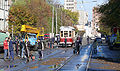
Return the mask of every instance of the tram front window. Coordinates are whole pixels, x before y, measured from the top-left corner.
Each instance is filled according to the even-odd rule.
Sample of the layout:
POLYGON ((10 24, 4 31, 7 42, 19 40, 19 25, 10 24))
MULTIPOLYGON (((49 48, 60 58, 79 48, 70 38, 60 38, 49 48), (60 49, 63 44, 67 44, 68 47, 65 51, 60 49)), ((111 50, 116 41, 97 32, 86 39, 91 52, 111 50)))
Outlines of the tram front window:
POLYGON ((61 31, 61 37, 63 37, 63 31, 61 31))
POLYGON ((68 31, 64 31, 64 37, 68 37, 68 31))
POLYGON ((72 35, 72 32, 70 30, 69 32, 69 37, 73 36, 72 35))

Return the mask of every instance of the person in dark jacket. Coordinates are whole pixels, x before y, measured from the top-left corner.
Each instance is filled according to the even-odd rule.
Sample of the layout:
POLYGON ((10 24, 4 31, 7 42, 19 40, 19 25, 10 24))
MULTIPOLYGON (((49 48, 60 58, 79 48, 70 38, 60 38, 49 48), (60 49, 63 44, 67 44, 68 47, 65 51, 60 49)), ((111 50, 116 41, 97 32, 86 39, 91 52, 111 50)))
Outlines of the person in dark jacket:
POLYGON ((39 59, 42 59, 42 44, 40 40, 38 38, 38 49, 39 59))
POLYGON ((89 36, 87 36, 87 44, 89 44, 89 36))
POLYGON ((77 53, 78 54, 79 54, 80 42, 79 38, 77 36, 77 40, 75 42, 77 53))
POLYGON ((18 47, 19 41, 17 37, 16 36, 15 43, 15 50, 16 48, 15 52, 16 50, 16 54, 18 57, 18 47))
POLYGON ((21 38, 20 45, 20 55, 23 59, 23 51, 25 47, 25 44, 21 38))
POLYGON ((8 41, 9 41, 9 52, 10 54, 9 59, 15 60, 14 59, 14 51, 13 44, 14 44, 16 43, 12 41, 10 37, 8 41))
POLYGON ((28 63, 30 60, 30 54, 28 44, 28 42, 29 44, 28 39, 26 39, 25 46, 24 51, 25 49, 25 54, 27 58, 28 63))
POLYGON ((65 36, 65 41, 64 39, 65 44, 65 48, 67 48, 67 38, 65 36))

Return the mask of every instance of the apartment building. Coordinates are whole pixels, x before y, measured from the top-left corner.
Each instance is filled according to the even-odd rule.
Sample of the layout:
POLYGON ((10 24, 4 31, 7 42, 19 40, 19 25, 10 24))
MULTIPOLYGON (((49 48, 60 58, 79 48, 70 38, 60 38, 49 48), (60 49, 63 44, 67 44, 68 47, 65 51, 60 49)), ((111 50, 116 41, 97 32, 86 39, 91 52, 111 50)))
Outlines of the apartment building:
POLYGON ((8 20, 9 9, 12 3, 12 1, 10 0, 0 0, 0 30, 5 31, 9 30, 8 29, 8 23, 7 18, 8 20))
POLYGON ((64 0, 64 8, 67 9, 74 11, 78 10, 77 9, 77 0, 64 0))
POLYGON ((97 35, 98 34, 97 30, 101 29, 99 27, 99 19, 101 15, 101 14, 97 12, 97 11, 99 7, 95 7, 93 8, 92 19, 92 24, 91 24, 94 31, 93 32, 94 35, 97 35))

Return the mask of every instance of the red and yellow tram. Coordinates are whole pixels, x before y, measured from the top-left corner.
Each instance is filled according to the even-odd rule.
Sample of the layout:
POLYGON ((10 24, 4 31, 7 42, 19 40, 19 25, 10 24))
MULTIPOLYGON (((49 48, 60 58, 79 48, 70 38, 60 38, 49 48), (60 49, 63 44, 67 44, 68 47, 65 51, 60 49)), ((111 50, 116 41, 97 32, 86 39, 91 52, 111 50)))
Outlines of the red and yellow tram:
POLYGON ((67 46, 72 46, 74 44, 75 34, 75 28, 70 26, 61 26, 60 29, 60 45, 63 46, 65 45, 65 37, 67 40, 67 44, 66 42, 67 46))

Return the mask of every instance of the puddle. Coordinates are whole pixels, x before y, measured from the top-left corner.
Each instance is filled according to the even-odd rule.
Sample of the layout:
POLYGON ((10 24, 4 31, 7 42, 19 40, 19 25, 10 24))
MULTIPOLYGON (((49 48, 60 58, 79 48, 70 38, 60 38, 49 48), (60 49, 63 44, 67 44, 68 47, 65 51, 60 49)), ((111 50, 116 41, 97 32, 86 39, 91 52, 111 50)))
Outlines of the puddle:
POLYGON ((18 66, 19 65, 8 65, 7 68, 14 68, 18 66))
POLYGON ((79 69, 82 64, 77 64, 75 67, 75 69, 79 69))
POLYGON ((53 69, 60 67, 62 65, 53 65, 47 68, 55 68, 53 69))
POLYGON ((66 58, 50 58, 50 59, 41 63, 41 65, 58 65, 62 63, 62 62, 66 60, 66 58))
POLYGON ((37 66, 32 66, 34 67, 30 67, 30 69, 35 69, 39 67, 37 66))

